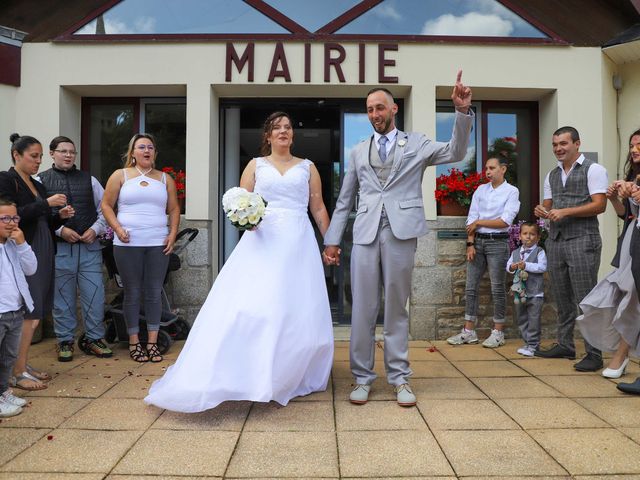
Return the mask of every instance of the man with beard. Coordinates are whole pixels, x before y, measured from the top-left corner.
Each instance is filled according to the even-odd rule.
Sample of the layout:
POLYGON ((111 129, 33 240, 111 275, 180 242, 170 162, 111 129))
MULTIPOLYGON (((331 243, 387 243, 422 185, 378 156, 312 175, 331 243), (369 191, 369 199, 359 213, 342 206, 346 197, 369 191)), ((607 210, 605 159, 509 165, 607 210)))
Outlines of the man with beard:
POLYGON ((389 91, 383 88, 374 88, 368 93, 366 102, 368 117, 374 129, 373 135, 353 148, 331 223, 324 237, 325 249, 322 256, 326 264, 339 264, 340 244, 357 194, 359 199, 353 233, 353 248, 351 257, 352 313, 352 326, 350 344, 350 362, 356 385, 350 396, 351 403, 362 404, 367 402, 371 385, 376 377, 374 370, 375 328, 380 302, 380 289, 384 288, 384 358, 388 382, 395 387, 398 403, 402 406, 413 406, 417 401, 407 381, 411 373, 408 356, 409 319, 406 304, 409 297, 417 238, 427 233, 422 194, 422 177, 427 166, 462 161, 466 154, 474 115, 470 109, 472 90, 462 84, 460 71, 451 97, 456 111, 452 137, 449 143, 431 141, 422 134, 400 132, 394 124, 398 107, 389 91))

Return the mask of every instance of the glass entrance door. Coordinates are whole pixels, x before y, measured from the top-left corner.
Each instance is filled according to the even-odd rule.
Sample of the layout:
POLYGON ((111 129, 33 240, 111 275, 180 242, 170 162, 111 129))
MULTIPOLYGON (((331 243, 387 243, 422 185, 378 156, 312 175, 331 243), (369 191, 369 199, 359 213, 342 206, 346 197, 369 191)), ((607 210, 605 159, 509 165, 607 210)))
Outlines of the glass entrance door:
MULTIPOLYGON (((294 126, 294 139, 293 154, 313 161, 321 176, 323 187, 323 198, 330 215, 334 209, 344 174, 348 164, 350 149, 357 143, 372 134, 362 100, 316 99, 282 99, 259 102, 253 99, 249 102, 243 100, 223 102, 221 114, 220 194, 239 183, 241 173, 251 159, 258 155, 261 142, 263 123, 269 114, 278 110, 287 112, 292 118, 294 126)), ((351 248, 352 216, 343 241, 342 261, 340 266, 324 267, 325 275, 334 323, 339 324, 349 323, 351 316, 351 299, 349 261, 351 248)), ((226 261, 242 235, 226 221, 221 213, 219 228, 220 251, 219 256, 219 268, 226 261)), ((319 251, 323 246, 322 238, 310 216, 315 229, 319 251)))

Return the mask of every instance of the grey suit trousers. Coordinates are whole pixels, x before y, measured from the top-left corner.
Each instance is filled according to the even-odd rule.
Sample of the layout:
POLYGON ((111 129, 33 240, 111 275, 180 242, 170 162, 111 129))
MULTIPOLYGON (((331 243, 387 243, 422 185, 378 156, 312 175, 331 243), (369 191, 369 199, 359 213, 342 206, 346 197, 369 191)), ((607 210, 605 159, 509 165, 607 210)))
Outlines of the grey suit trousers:
POLYGON ((384 360, 388 383, 397 386, 408 382, 408 378, 412 373, 409 367, 408 350, 409 320, 406 304, 410 294, 412 273, 417 242, 416 238, 401 240, 393 235, 387 219, 382 217, 375 240, 367 245, 353 244, 351 261, 352 294, 353 298, 352 313, 352 324, 350 344, 350 359, 352 372, 358 384, 370 384, 378 377, 374 371, 375 351, 375 335, 376 321, 380 305, 380 291, 384 289, 384 360))

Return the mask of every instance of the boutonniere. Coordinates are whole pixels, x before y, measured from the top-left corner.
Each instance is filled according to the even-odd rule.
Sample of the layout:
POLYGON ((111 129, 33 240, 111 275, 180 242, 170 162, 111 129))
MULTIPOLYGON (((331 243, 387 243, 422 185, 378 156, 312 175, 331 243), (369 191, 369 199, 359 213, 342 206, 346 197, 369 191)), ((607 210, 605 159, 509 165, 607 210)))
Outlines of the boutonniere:
POLYGON ((398 139, 398 143, 397 141, 398 146, 402 147, 406 144, 406 140, 404 139, 400 139, 399 141, 398 139))

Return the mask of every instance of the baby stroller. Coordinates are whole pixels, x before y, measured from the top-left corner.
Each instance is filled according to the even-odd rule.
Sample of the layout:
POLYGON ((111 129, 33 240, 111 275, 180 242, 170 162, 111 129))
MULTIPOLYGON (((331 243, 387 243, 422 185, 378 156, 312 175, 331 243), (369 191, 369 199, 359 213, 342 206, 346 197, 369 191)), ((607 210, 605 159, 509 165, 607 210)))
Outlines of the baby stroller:
MULTIPOLYGON (((123 285, 117 269, 113 254, 113 242, 108 242, 103 250, 103 260, 110 278, 114 279, 120 290, 116 296, 105 307, 104 319, 106 326, 105 340, 109 343, 128 341, 129 337, 123 311, 123 304, 124 294, 123 285)), ((164 287, 161 293, 162 311, 157 343, 161 354, 165 354, 175 340, 186 339, 191 325, 182 317, 176 309, 172 309, 164 287)), ((169 263, 164 282, 166 286, 170 272, 180 269, 181 263, 178 255, 194 240, 199 233, 198 229, 186 228, 177 233, 175 249, 170 255, 169 263)), ((140 326, 139 339, 142 344, 146 344, 148 339, 143 307, 140 313, 140 326)), ((84 334, 78 340, 78 347, 87 354, 87 340, 84 334)))

